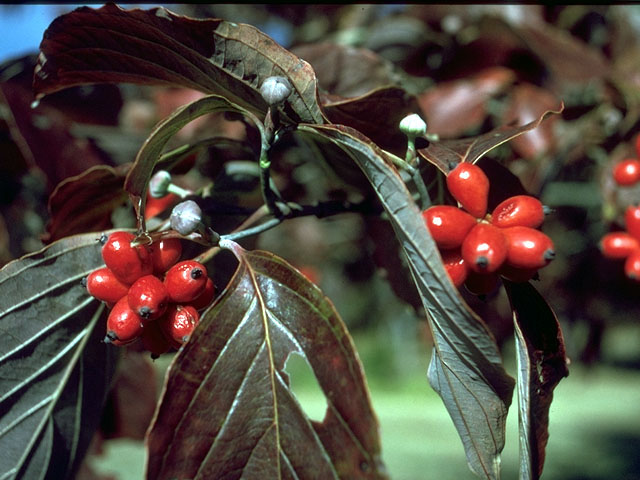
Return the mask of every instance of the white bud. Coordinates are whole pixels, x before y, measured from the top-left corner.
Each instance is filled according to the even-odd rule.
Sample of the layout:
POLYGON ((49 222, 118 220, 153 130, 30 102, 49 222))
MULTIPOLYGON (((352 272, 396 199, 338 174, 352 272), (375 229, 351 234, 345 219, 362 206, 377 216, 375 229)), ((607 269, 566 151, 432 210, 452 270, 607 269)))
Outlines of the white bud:
POLYGON ((427 130, 427 125, 425 121, 417 114, 410 114, 402 119, 399 125, 400 130, 409 137, 413 138, 425 135, 427 130))
POLYGON ((286 77, 278 76, 272 76, 265 79, 260 88, 260 92, 264 100, 271 106, 273 106, 283 102, 288 98, 292 91, 292 87, 289 81, 286 77))
POLYGON ((202 215, 202 211, 196 202, 192 200, 186 200, 176 205, 173 209, 170 218, 170 227, 182 235, 188 235, 197 230, 201 223, 202 215))
POLYGON ((149 184, 149 192, 152 198, 162 198, 168 194, 168 188, 171 182, 171 177, 170 173, 164 170, 160 170, 151 177, 149 184))

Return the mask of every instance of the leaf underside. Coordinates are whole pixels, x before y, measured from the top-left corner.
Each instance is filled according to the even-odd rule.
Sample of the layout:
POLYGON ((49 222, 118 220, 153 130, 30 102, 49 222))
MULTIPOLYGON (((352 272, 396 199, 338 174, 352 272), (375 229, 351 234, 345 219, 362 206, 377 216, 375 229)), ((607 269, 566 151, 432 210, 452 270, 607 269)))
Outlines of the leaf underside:
POLYGON ((0 270, 0 452, 0 479, 70 478, 82 459, 99 421, 104 401, 116 363, 116 349, 103 344, 105 311, 101 304, 90 297, 80 282, 83 277, 102 264, 97 233, 65 238, 38 252, 12 262, 0 270))
POLYGON ((429 318, 435 345, 428 374, 431 385, 441 396, 462 440, 471 470, 485 478, 499 478, 499 455, 504 446, 505 421, 515 382, 504 370, 495 341, 483 322, 472 312, 449 281, 434 243, 428 232, 418 209, 400 177, 392 166, 388 154, 378 148, 359 133, 346 127, 328 126, 302 126, 302 130, 334 141, 358 164, 376 191, 407 257, 418 290, 429 318))
POLYGON ((386 478, 380 456, 378 425, 370 403, 362 369, 348 332, 328 299, 296 270, 275 255, 260 251, 246 252, 235 244, 234 252, 240 263, 234 276, 219 299, 204 315, 194 334, 175 360, 168 375, 162 400, 148 436, 149 459, 147 473, 149 479, 189 478, 196 479, 330 478, 361 479, 386 478), (285 362, 293 352, 302 355, 312 368, 327 398, 328 408, 322 423, 308 420, 290 389, 288 376, 284 371, 285 362))
POLYGON ((513 309, 518 367, 518 388, 520 447, 520 478, 524 480, 538 479, 542 473, 548 436, 549 411, 553 397, 553 391, 559 382, 569 374, 568 365, 562 332, 556 316, 543 298, 530 283, 516 283, 505 281, 505 287, 513 309))

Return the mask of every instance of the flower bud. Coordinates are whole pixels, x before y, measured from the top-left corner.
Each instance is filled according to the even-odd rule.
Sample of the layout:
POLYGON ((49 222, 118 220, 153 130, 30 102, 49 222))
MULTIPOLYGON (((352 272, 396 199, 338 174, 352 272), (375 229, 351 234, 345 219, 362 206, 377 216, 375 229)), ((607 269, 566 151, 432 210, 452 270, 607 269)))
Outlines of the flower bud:
POLYGON ((160 170, 153 175, 150 180, 149 185, 149 192, 152 198, 162 198, 168 194, 168 188, 171 182, 171 177, 170 173, 164 170, 160 170))
POLYGON ((402 119, 399 125, 400 130, 406 135, 411 138, 416 138, 416 137, 425 135, 427 130, 427 125, 425 121, 417 114, 410 114, 402 119))
POLYGON ((180 203, 173 208, 170 218, 170 227, 182 235, 188 235, 197 230, 201 223, 202 215, 202 211, 196 202, 192 200, 187 200, 180 203))
POLYGON ((283 102, 288 98, 292 91, 292 87, 289 81, 286 77, 278 76, 272 76, 265 79, 260 88, 260 92, 264 100, 266 101, 268 105, 273 106, 283 102))

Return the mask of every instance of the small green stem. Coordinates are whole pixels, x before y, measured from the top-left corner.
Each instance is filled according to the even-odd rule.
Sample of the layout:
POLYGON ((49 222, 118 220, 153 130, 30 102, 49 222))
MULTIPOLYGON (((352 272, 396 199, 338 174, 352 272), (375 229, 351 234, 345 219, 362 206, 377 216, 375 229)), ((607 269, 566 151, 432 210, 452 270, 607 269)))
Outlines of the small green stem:
POLYGON ((407 148, 406 154, 405 157, 405 162, 411 166, 415 166, 415 162, 417 155, 417 154, 415 146, 415 138, 411 137, 408 137, 407 148))
POLYGON ((236 241, 243 238, 250 236, 259 234, 264 232, 279 225, 283 220, 279 218, 272 218, 259 225, 241 231, 235 232, 220 236, 220 239, 236 241))
POLYGON ((167 192, 172 193, 178 196, 183 199, 193 194, 193 192, 189 190, 183 188, 175 184, 171 183, 167 186, 167 192))

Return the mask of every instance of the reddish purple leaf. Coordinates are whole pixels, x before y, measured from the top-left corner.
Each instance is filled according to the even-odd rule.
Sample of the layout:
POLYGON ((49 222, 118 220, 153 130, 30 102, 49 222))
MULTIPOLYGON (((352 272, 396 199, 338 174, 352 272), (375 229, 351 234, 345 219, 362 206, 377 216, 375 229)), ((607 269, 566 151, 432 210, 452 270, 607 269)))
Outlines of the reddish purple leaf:
MULTIPOLYGON (((522 124, 534 121, 546 112, 554 109, 559 103, 559 99, 549 91, 527 83, 522 83, 513 88, 507 110, 504 115, 503 120, 508 123, 514 122, 522 124)), ((557 143, 554 132, 554 124, 557 117, 551 117, 536 128, 525 133, 513 139, 512 147, 522 157, 532 159, 546 153, 551 153, 555 150, 557 143)))
POLYGON ((359 97, 350 99, 334 100, 323 104, 324 112, 331 123, 345 125, 357 130, 384 149, 403 156, 407 146, 407 137, 399 131, 399 123, 406 115, 418 112, 419 108, 414 98, 407 93, 404 89, 396 87, 389 87, 375 90, 359 97))
POLYGON ((473 128, 479 127, 487 116, 486 104, 489 99, 504 91, 515 79, 515 73, 511 70, 501 67, 492 67, 481 71, 472 77, 441 83, 425 92, 418 97, 418 101, 427 120, 429 132, 438 134, 443 137, 454 138, 473 128))
POLYGON ((34 76, 34 88, 39 97, 70 86, 91 83, 123 82, 187 87, 207 93, 217 93, 256 113, 265 114, 267 107, 258 90, 265 78, 275 75, 287 76, 294 88, 284 109, 284 118, 296 122, 322 123, 323 119, 316 97, 316 79, 313 70, 308 64, 283 48, 253 26, 216 19, 199 20, 177 15, 164 8, 124 10, 112 3, 97 9, 83 7, 57 18, 45 32, 40 48, 41 52, 34 76))
POLYGON ((48 207, 50 215, 45 241, 49 242, 79 233, 104 230, 112 227, 111 216, 113 210, 127 202, 128 196, 123 187, 125 176, 131 165, 123 165, 118 167, 98 166, 88 169, 81 174, 67 179, 60 183, 50 196, 48 207))
POLYGON ((545 111, 538 119, 521 126, 502 126, 479 136, 455 140, 444 140, 437 142, 431 142, 428 147, 418 150, 419 154, 446 174, 449 170, 460 162, 476 163, 487 152, 506 142, 538 127, 543 120, 552 114, 559 114, 563 109, 563 105, 556 111, 545 111))
POLYGON ((520 474, 522 479, 536 479, 540 477, 544 466, 545 450, 549 435, 548 431, 549 413, 555 387, 569 372, 563 337, 557 318, 545 300, 530 283, 516 283, 504 281, 505 288, 509 297, 514 317, 518 366, 518 390, 521 468, 520 474))
POLYGON ((200 479, 320 478, 371 479, 386 478, 381 460, 377 421, 370 403, 363 372, 349 334, 329 300, 299 272, 279 258, 267 252, 245 251, 232 242, 227 242, 240 262, 234 277, 214 305, 206 312, 194 334, 177 357, 169 372, 162 401, 148 435, 149 460, 147 479, 183 478, 200 479), (290 389, 288 377, 284 370, 286 360, 293 353, 301 355, 308 361, 327 398, 328 406, 323 423, 309 421, 290 389))

